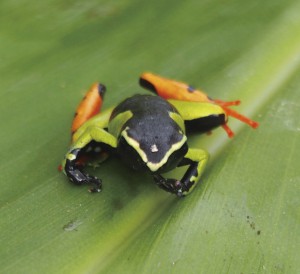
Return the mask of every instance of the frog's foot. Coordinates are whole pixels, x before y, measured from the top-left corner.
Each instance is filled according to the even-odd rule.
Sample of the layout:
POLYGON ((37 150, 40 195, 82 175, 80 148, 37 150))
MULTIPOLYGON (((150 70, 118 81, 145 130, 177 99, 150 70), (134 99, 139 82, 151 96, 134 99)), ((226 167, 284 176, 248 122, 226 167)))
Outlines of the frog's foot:
POLYGON ((153 177, 156 184, 162 189, 173 194, 175 194, 179 197, 183 197, 185 195, 183 194, 186 190, 185 189, 185 187, 181 182, 180 180, 174 179, 168 179, 158 174, 154 174, 153 177))
POLYGON ((68 163, 72 161, 67 161, 65 168, 65 172, 70 181, 75 184, 78 185, 88 184, 92 186, 91 187, 89 190, 91 192, 100 192, 102 188, 102 180, 98 178, 85 173, 81 170, 73 166, 68 164, 68 163))
POLYGON ((91 176, 87 174, 88 181, 88 185, 89 183, 92 187, 88 190, 90 191, 88 192, 95 193, 101 192, 102 188, 102 180, 94 176, 91 176))

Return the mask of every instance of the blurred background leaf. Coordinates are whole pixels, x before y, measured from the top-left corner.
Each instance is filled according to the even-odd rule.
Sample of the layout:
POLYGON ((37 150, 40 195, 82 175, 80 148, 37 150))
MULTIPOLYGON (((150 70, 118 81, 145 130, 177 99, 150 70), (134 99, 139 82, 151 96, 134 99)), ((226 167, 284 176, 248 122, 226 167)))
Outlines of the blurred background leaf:
MULTIPOLYGON (((240 0, 218 1, 123 1, 91 1, 85 2, 72 0, 39 2, 35 1, 4 1, 0 2, 0 49, 1 53, 0 74, 0 114, 2 118, 0 136, 1 152, 0 171, 0 259, 1 273, 297 273, 299 269, 299 221, 300 95, 300 0, 244 1, 240 0), (105 107, 110 106, 137 92, 146 93, 137 84, 138 75, 145 70, 152 71, 167 77, 183 80, 207 91, 211 97, 227 100, 240 99, 244 102, 238 110, 259 121, 261 125, 255 132, 235 121, 229 121, 237 135, 233 140, 228 140, 222 130, 216 130, 212 136, 190 136, 190 146, 206 148, 213 155, 201 183, 189 197, 179 199, 155 187, 150 176, 133 173, 115 159, 111 159, 93 172, 104 180, 104 189, 100 195, 90 195, 85 187, 73 187, 56 169, 68 147, 70 122, 76 106, 90 84, 98 80, 107 85, 105 107)), ((179 171, 173 171, 172 176, 179 176, 179 171)))

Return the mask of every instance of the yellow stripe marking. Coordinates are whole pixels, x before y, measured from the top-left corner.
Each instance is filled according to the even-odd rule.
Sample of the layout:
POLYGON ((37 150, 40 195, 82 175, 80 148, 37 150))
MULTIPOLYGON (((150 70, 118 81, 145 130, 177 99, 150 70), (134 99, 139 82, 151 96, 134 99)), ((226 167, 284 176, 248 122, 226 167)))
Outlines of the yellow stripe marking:
POLYGON ((170 155, 175 151, 181 148, 184 143, 186 142, 187 138, 185 135, 182 135, 182 139, 177 143, 173 144, 161 160, 161 161, 157 163, 153 163, 149 161, 148 160, 146 153, 141 149, 139 143, 128 135, 127 130, 128 132, 129 127, 128 127, 123 130, 121 135, 124 137, 128 144, 134 148, 140 156, 144 162, 152 172, 155 172, 167 162, 170 155))

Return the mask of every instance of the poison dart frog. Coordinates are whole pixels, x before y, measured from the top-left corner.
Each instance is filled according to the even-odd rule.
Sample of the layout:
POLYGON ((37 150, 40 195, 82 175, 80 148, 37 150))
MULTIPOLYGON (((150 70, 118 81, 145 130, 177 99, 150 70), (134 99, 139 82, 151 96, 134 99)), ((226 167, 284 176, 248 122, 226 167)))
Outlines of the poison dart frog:
POLYGON ((71 145, 63 161, 61 168, 71 182, 77 185, 90 184, 90 192, 100 192, 102 188, 102 180, 86 173, 83 169, 91 153, 104 155, 115 154, 134 170, 146 171, 153 175, 154 181, 158 187, 179 197, 187 195, 195 186, 202 175, 210 155, 205 150, 198 148, 189 148, 187 141, 187 133, 192 131, 200 133, 208 132, 220 126, 224 128, 230 138, 234 135, 227 124, 229 115, 234 117, 254 128, 258 127, 258 123, 234 111, 229 107, 241 104, 239 100, 228 102, 212 99, 203 92, 185 83, 169 79, 148 72, 141 75, 139 81, 141 86, 155 93, 155 95, 135 95, 124 100, 116 106, 100 112, 106 87, 99 83, 93 84, 78 107, 72 125, 72 138, 71 145), (181 166, 187 166, 186 171, 181 179, 166 178, 161 174, 181 166))

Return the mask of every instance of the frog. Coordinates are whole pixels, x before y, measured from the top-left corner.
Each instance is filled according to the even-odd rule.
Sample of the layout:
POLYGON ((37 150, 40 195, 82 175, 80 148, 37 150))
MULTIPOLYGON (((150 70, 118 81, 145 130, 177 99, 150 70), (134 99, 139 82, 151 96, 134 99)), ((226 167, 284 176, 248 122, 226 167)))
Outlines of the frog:
POLYGON ((192 192, 202 176, 209 159, 209 154, 205 149, 189 147, 188 136, 195 133, 208 133, 221 126, 230 138, 235 135, 228 125, 228 117, 233 117, 253 128, 258 128, 258 123, 235 111, 230 107, 239 105, 241 100, 225 101, 211 98, 204 92, 184 82, 174 80, 149 72, 143 72, 139 78, 139 85, 153 94, 136 94, 128 98, 123 99, 119 104, 102 111, 106 86, 98 82, 94 83, 87 92, 85 96, 78 106, 71 126, 71 143, 60 168, 72 183, 76 185, 90 185, 89 191, 93 193, 102 192, 102 179, 89 174, 85 171, 85 167, 91 155, 98 155, 105 159, 111 155, 117 156, 125 165, 134 170, 149 173, 157 186, 163 190, 179 197, 183 197, 192 192), (164 174, 178 167, 186 167, 182 178, 166 178, 164 174))

